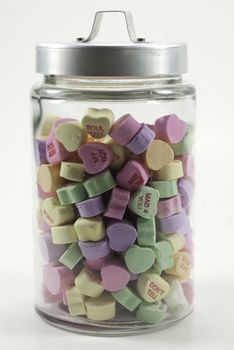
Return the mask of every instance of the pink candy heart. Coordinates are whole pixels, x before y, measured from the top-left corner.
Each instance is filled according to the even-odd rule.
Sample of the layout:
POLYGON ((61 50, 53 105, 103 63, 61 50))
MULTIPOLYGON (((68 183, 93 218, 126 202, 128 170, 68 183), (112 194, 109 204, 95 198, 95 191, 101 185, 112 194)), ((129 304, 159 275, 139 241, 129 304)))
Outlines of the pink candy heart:
POLYGON ((111 164, 113 157, 113 153, 112 149, 109 145, 96 142, 92 142, 94 143, 90 143, 82 145, 79 150, 78 153, 84 164, 84 167, 86 171, 90 174, 96 174, 103 171, 104 170, 111 164))

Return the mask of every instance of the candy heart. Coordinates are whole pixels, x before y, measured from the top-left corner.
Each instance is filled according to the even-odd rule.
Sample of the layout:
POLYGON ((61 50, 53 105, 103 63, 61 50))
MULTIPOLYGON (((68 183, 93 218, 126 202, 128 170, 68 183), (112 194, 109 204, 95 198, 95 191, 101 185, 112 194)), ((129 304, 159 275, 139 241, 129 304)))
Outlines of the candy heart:
POLYGON ((87 218, 81 217, 79 217, 74 224, 75 229, 79 240, 82 241, 100 241, 105 235, 105 229, 103 221, 102 216, 96 216, 94 217, 87 218))
POLYGON ((150 303, 161 300, 162 299, 166 296, 169 290, 169 286, 168 282, 163 279, 157 274, 153 273, 153 271, 149 270, 149 271, 142 273, 137 281, 137 290, 140 296, 146 301, 150 303))
POLYGON ((39 245, 42 257, 43 257, 46 262, 58 261, 61 255, 65 252, 66 248, 66 245, 57 245, 53 243, 53 238, 51 233, 44 233, 46 234, 41 234, 39 238, 39 245))
POLYGON ((79 263, 82 258, 83 257, 80 249, 77 243, 78 242, 73 242, 68 248, 60 257, 59 262, 71 270, 79 263))
POLYGON ((153 265, 155 258, 153 250, 147 247, 140 247, 136 245, 134 245, 128 249, 124 254, 124 259, 127 266, 129 270, 133 273, 141 273, 146 271, 153 265))
POLYGON ((115 180, 108 168, 106 170, 96 175, 92 176, 82 183, 87 193, 90 198, 95 197, 106 192, 110 190, 117 185, 116 184, 115 180))
POLYGON ((153 181, 149 182, 149 186, 150 186, 158 190, 160 194, 160 198, 169 198, 177 195, 178 193, 177 183, 177 179, 173 180, 167 181, 153 181))
POLYGON ((111 169, 119 170, 130 156, 130 152, 126 147, 116 144, 110 144, 111 147, 113 152, 113 158, 111 163, 110 166, 111 169))
POLYGON ((185 297, 183 289, 181 284, 177 279, 173 278, 170 278, 166 280, 169 282, 170 288, 168 294, 164 297, 164 301, 169 308, 173 308, 178 306, 179 305, 183 305, 187 306, 188 304, 188 303, 185 297))
POLYGON ((54 192, 60 187, 64 185, 65 181, 64 179, 60 177, 60 165, 44 164, 43 164, 38 168, 37 177, 37 184, 41 187, 43 191, 47 193, 50 192, 54 192))
POLYGON ((163 181, 174 180, 183 177, 183 171, 182 162, 179 160, 175 160, 173 161, 167 165, 166 165, 160 169, 154 172, 153 176, 154 180, 158 180, 163 181))
POLYGON ((107 207, 104 213, 104 216, 115 219, 122 220, 128 203, 130 196, 130 192, 116 187, 112 191, 110 199, 107 207))
POLYGON ((57 190, 56 192, 60 202, 63 205, 72 204, 80 202, 86 199, 87 197, 87 195, 83 186, 82 183, 76 183, 74 184, 68 185, 57 190))
POLYGON ((112 295, 118 302, 120 304, 125 308, 130 311, 134 311, 141 303, 142 301, 140 297, 132 290, 128 287, 125 287, 120 290, 120 291, 112 293, 111 293, 112 295))
POLYGON ((98 297, 103 293, 104 289, 101 284, 101 281, 98 275, 91 270, 86 267, 78 274, 78 275, 75 279, 75 284, 82 294, 91 297, 98 297))
POLYGON ((85 315, 86 313, 85 300, 86 302, 87 297, 82 294, 76 286, 73 286, 66 291, 66 299, 68 307, 69 312, 71 316, 76 316, 85 315))
POLYGON ((154 324, 161 322, 166 316, 167 306, 160 301, 159 301, 152 304, 153 303, 142 302, 139 308, 136 313, 137 318, 142 321, 147 323, 154 324))
POLYGON ((116 311, 116 303, 113 297, 108 293, 104 292, 101 296, 93 298, 88 298, 85 304, 87 312, 87 318, 92 320, 99 321, 103 321, 111 319, 115 317, 116 311))
POLYGON ((83 182, 85 175, 85 171, 84 167, 82 163, 64 162, 62 162, 61 165, 60 173, 60 177, 73 181, 79 182, 83 182))
POLYGON ((172 162, 174 158, 174 154, 169 144, 163 141, 159 140, 153 140, 149 145, 146 151, 145 152, 145 160, 147 165, 149 169, 154 170, 158 170, 162 168, 163 166, 167 165, 171 162, 172 162))
POLYGON ((173 114, 169 115, 168 115, 158 118, 155 122, 155 127, 156 133, 158 138, 172 144, 180 142, 182 140, 186 133, 188 128, 186 123, 183 120, 179 119, 177 115, 173 114))
POLYGON ((166 199, 160 200, 158 203, 157 218, 162 218, 169 217, 182 211, 182 209, 181 196, 179 195, 166 199))
POLYGON ((36 163, 39 167, 42 164, 46 164, 48 163, 46 155, 46 139, 35 139, 34 142, 34 150, 36 163))
POLYGON ((69 154, 68 152, 61 143, 60 144, 54 136, 49 136, 47 140, 46 141, 46 156, 49 163, 53 164, 57 164, 64 160, 68 159, 69 158, 69 154))
POLYGON ((69 287, 71 286, 74 280, 74 273, 70 270, 68 269, 64 266, 56 266, 48 264, 43 266, 43 281, 45 286, 49 291, 51 294, 56 295, 64 291, 69 287))
POLYGON ((125 287, 128 283, 130 279, 130 274, 126 268, 121 261, 115 258, 111 258, 104 262, 101 269, 102 285, 104 289, 111 292, 115 292, 120 290, 125 287))
POLYGON ((138 216, 137 219, 137 237, 138 245, 141 246, 145 246, 150 247, 155 245, 156 241, 156 227, 155 218, 153 217, 149 219, 141 218, 143 217, 138 216))
POLYGON ((173 249, 170 243, 165 241, 160 241, 162 242, 157 242, 154 247, 151 248, 153 249, 155 256, 155 263, 153 267, 154 271, 158 274, 161 274, 162 271, 169 268, 172 268, 174 264, 173 255, 173 249))
POLYGON ((142 124, 142 125, 140 129, 136 135, 128 142, 126 146, 134 155, 138 155, 142 153, 147 149, 149 145, 155 137, 155 133, 145 124, 142 124))
POLYGON ((80 157, 83 161, 85 170, 90 174, 95 174, 99 173, 107 168, 111 164, 112 160, 113 152, 111 146, 109 145, 96 142, 92 142, 94 143, 83 144, 85 145, 81 146, 78 152, 80 157))
POLYGON ((170 145, 173 151, 175 156, 180 156, 186 154, 190 152, 193 146, 193 136, 191 128, 190 130, 189 128, 187 133, 182 140, 178 143, 172 144, 170 145))
POLYGON ((183 178, 178 181, 178 189, 181 199, 182 207, 187 209, 190 204, 193 196, 194 188, 193 184, 190 181, 183 178))
POLYGON ((151 218, 155 216, 157 212, 157 204, 160 196, 158 191, 153 188, 148 186, 145 186, 140 189, 132 194, 128 205, 131 211, 140 216, 144 218, 151 218))
POLYGON ((136 134, 137 134, 141 127, 141 125, 133 116, 129 114, 125 114, 116 121, 111 130, 110 135, 119 145, 125 145, 131 141, 136 134))
POLYGON ((111 249, 118 252, 122 252, 129 248, 131 246, 132 246, 136 239, 137 235, 137 233, 135 227, 131 224, 130 223, 117 220, 114 220, 108 224, 106 233, 109 239, 109 245, 111 249))
POLYGON ((48 162, 54 164, 60 163, 60 162, 69 158, 70 156, 69 152, 65 149, 63 145, 56 139, 55 135, 55 131, 57 127, 65 122, 69 121, 73 121, 75 119, 67 118, 61 118, 55 122, 46 141, 46 154, 48 162))
POLYGON ((135 191, 139 189, 144 186, 147 182, 149 178, 149 174, 147 170, 138 162, 134 160, 129 160, 124 166, 118 173, 116 179, 119 186, 130 191, 135 191))
POLYGON ((171 244, 171 245, 173 249, 173 254, 174 254, 180 250, 185 246, 185 237, 184 235, 180 233, 166 234, 159 233, 159 240, 166 241, 171 244))
POLYGON ((72 221, 74 218, 74 211, 72 205, 61 205, 57 197, 52 197, 44 200, 42 204, 42 210, 44 219, 48 225, 52 226, 56 226, 60 225, 65 224, 72 221))
POLYGON ((182 252, 180 251, 175 254, 174 255, 174 266, 171 268, 165 270, 165 273, 171 275, 176 276, 178 279, 185 280, 189 277, 191 271, 192 265, 192 259, 191 255, 187 252, 182 252))
POLYGON ((65 122, 59 125, 55 130, 55 136, 58 141, 64 146, 67 151, 72 152, 78 150, 81 144, 85 142, 86 133, 85 132, 81 127, 79 122, 77 121, 68 121, 70 122, 65 122))
POLYGON ((113 112, 109 109, 102 109, 98 110, 98 109, 89 108, 86 113, 86 114, 81 121, 81 123, 85 131, 94 138, 98 139, 102 138, 108 134, 112 126, 114 120, 114 116, 113 112))

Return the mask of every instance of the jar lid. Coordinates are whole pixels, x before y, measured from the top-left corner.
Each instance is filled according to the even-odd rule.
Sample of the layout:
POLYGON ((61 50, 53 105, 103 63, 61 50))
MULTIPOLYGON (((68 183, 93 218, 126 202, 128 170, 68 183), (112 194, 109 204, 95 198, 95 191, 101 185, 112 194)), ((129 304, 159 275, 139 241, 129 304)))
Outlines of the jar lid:
POLYGON ((142 77, 165 76, 177 76, 187 72, 187 47, 185 43, 163 43, 147 42, 145 39, 136 37, 135 31, 131 14, 124 11, 98 11, 95 16, 91 32, 88 38, 78 38, 76 42, 62 44, 56 43, 38 44, 36 48, 36 71, 45 75, 89 76, 110 77, 142 77), (93 41, 99 32, 103 14, 107 12, 120 12, 124 14, 130 41, 128 44, 112 43, 94 43, 93 41))

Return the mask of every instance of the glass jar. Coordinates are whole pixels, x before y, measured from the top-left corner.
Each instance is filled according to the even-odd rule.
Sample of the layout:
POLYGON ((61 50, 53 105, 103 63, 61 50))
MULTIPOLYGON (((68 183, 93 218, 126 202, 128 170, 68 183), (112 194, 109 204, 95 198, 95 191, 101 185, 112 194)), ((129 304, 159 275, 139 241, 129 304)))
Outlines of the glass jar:
POLYGON ((182 74, 187 72, 186 44, 154 44, 136 38, 130 13, 124 13, 131 42, 127 45, 105 44, 94 45, 92 41, 98 32, 103 12, 97 12, 89 39, 79 38, 76 44, 45 44, 37 46, 37 72, 44 74, 43 82, 35 85, 32 90, 35 162, 35 223, 34 227, 35 245, 35 307, 38 314, 47 322, 58 327, 83 333, 111 335, 128 334, 157 330, 175 323, 189 315, 193 309, 193 215, 194 169, 193 158, 195 122, 195 88, 182 80, 182 74))

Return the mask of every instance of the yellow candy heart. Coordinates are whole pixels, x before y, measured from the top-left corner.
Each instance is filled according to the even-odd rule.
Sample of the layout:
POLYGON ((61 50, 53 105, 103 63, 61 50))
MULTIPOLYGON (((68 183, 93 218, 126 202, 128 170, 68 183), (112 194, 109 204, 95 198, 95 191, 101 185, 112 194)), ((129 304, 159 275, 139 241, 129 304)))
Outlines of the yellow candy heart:
POLYGON ((173 161, 174 157, 174 153, 169 144, 161 140, 153 140, 149 145, 146 151, 145 152, 145 161, 149 169, 154 170, 159 170, 159 169, 173 161))
POLYGON ((55 192, 58 188, 63 186, 65 182, 65 179, 61 178, 60 175, 60 165, 47 164, 43 164, 38 168, 37 177, 37 184, 42 188, 44 192, 55 192))
POLYGON ((183 171, 182 162, 179 160, 175 160, 173 161, 167 165, 164 166, 160 169, 154 172, 153 177, 154 180, 174 180, 183 177, 183 171))
POLYGON ((99 110, 90 108, 87 111, 81 122, 82 125, 85 131, 94 138, 96 139, 100 139, 106 136, 109 132, 113 124, 114 120, 114 116, 113 112, 109 109, 101 109, 99 110))
POLYGON ((91 297, 98 297, 103 293, 104 289, 101 284, 101 280, 99 280, 95 274, 92 271, 85 267, 78 275, 75 280, 75 284, 78 288, 82 294, 91 297))
POLYGON ((57 226, 71 222, 74 218, 74 211, 72 205, 61 205, 57 197, 51 197, 44 200, 42 206, 42 210, 44 219, 49 226, 57 226))
POLYGON ((137 281, 137 289, 140 296, 146 301, 150 303, 161 300, 162 299, 166 296, 169 290, 169 284, 157 274, 153 273, 149 270, 149 271, 142 273, 137 281))
POLYGON ((80 123, 77 121, 68 121, 70 122, 65 122, 61 124, 56 128, 55 132, 55 136, 58 141, 64 146, 67 151, 72 152, 77 151, 81 144, 82 145, 86 140, 86 135, 85 131, 81 128, 80 123))
POLYGON ((178 253, 174 254, 174 267, 169 269, 165 270, 165 273, 171 275, 175 276, 179 279, 184 280, 188 279, 189 276, 191 271, 192 265, 192 260, 191 255, 187 252, 176 252, 178 253))

